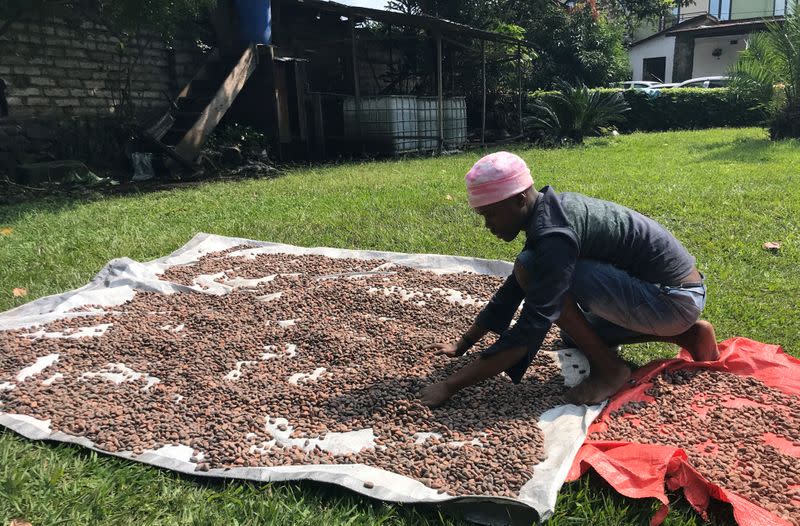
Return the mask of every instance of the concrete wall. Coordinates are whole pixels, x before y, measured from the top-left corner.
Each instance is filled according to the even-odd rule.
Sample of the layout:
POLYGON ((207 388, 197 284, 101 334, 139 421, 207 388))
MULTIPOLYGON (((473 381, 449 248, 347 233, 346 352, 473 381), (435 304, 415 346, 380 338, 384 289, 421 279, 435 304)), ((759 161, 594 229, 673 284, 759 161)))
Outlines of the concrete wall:
POLYGON ((632 80, 643 80, 643 60, 647 58, 666 57, 666 61, 665 82, 669 82, 672 77, 675 37, 662 37, 657 37, 633 47, 629 49, 629 57, 630 63, 633 73, 632 80))
POLYGON ((705 38, 695 38, 692 78, 697 77, 720 75, 727 75, 728 67, 737 61, 739 52, 745 50, 747 35, 736 35, 732 36, 705 38), (712 52, 718 48, 723 51, 719 58, 713 57, 712 52), (733 40, 737 43, 732 44, 733 40))

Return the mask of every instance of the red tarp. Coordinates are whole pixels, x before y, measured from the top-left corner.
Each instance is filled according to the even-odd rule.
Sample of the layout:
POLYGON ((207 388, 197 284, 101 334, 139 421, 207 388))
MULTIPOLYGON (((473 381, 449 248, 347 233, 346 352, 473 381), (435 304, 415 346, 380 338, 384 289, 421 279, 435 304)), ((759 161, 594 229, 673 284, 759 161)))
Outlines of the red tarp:
MULTIPOLYGON (((591 467, 621 494, 633 498, 656 498, 664 504, 651 520, 652 525, 661 524, 668 512, 668 500, 664 488, 673 491, 681 487, 688 502, 705 518, 710 498, 731 503, 737 524, 749 526, 789 525, 788 522, 733 492, 708 481, 688 463, 686 454, 682 449, 670 446, 622 442, 594 441, 588 438, 577 455, 567 477, 568 481, 577 480, 591 467)), ((653 362, 637 370, 632 377, 637 380, 610 399, 608 405, 589 429, 589 433, 606 431, 606 420, 611 413, 631 401, 654 400, 644 393, 650 386, 650 380, 664 372, 695 368, 712 369, 755 378, 767 385, 793 395, 800 395, 800 360, 787 355, 779 346, 765 344, 744 338, 734 338, 719 344, 720 360, 713 362, 693 362, 686 351, 682 350, 676 359, 653 362)), ((800 449, 789 444, 778 444, 786 439, 772 436, 765 439, 793 456, 800 456, 800 449)))

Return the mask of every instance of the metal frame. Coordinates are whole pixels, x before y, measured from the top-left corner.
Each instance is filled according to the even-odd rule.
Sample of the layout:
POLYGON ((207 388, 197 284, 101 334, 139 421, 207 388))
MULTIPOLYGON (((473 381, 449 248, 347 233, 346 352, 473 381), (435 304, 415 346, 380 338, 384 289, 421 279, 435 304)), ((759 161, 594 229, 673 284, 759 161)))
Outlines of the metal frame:
MULTIPOLYGON (((353 71, 352 88, 356 106, 357 128, 361 130, 359 111, 362 102, 359 72, 358 42, 356 24, 369 20, 385 23, 390 28, 395 25, 420 28, 426 30, 427 37, 420 35, 392 35, 391 31, 387 37, 365 37, 363 41, 432 40, 435 46, 436 62, 435 81, 437 102, 438 140, 438 149, 440 153, 444 146, 444 118, 443 47, 444 43, 467 52, 479 51, 481 64, 482 90, 481 119, 481 144, 486 145, 487 88, 486 61, 486 41, 516 46, 516 52, 513 56, 489 62, 493 65, 516 61, 518 82, 518 122, 520 135, 523 128, 522 102, 523 98, 522 87, 523 80, 522 61, 522 47, 531 48, 532 44, 526 40, 484 30, 427 15, 412 15, 389 11, 350 6, 331 1, 321 0, 273 0, 273 5, 312 10, 323 13, 337 14, 348 19, 351 33, 349 38, 339 38, 313 42, 314 46, 329 44, 345 44, 349 39, 350 45, 351 64, 353 71), (460 41, 456 37, 480 40, 480 49, 476 50, 474 46, 460 41)), ((451 74, 454 78, 455 67, 451 62, 451 74)), ((279 17, 273 16, 273 20, 280 24, 279 17)))

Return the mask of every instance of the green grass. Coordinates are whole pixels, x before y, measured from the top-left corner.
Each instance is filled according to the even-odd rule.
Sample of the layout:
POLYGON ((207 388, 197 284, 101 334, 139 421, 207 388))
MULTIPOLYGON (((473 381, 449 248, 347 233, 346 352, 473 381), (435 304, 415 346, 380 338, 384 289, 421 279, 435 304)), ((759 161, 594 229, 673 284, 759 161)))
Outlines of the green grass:
MULTIPOLYGON (((125 256, 144 261, 172 252, 199 231, 302 245, 452 254, 513 260, 523 240, 507 244, 493 238, 466 204, 462 176, 480 154, 476 152, 453 157, 365 163, 293 170, 280 179, 206 184, 192 188, 92 200, 46 199, 0 208, 0 226, 14 229, 9 236, 0 236, 0 311, 34 298, 71 289, 87 282, 109 259, 125 256), (28 288, 27 298, 13 298, 13 287, 28 288)), ((796 315, 796 300, 800 295, 800 220, 800 143, 772 144, 761 129, 741 129, 632 135, 591 141, 585 147, 557 150, 517 150, 531 165, 537 186, 550 184, 560 191, 576 191, 622 203, 655 218, 671 229, 696 257, 711 289, 706 315, 716 326, 720 340, 738 335, 781 345, 796 357, 800 352, 800 319, 796 315), (763 241, 782 241, 783 249, 776 256, 761 249, 763 241)), ((340 490, 307 483, 260 485, 241 483, 209 483, 65 446, 27 442, 8 432, 0 432, 0 525, 19 517, 37 524, 328 524, 460 524, 459 520, 430 507, 392 506, 364 499, 340 490)), ((596 480, 585 480, 565 486, 551 524, 646 524, 655 503, 622 499, 596 480)), ((676 494, 667 524, 687 526, 704 523, 676 494)), ((676 351, 663 344, 629 347, 627 357, 638 364, 676 351)), ((721 525, 731 520, 724 511, 713 515, 721 525)))

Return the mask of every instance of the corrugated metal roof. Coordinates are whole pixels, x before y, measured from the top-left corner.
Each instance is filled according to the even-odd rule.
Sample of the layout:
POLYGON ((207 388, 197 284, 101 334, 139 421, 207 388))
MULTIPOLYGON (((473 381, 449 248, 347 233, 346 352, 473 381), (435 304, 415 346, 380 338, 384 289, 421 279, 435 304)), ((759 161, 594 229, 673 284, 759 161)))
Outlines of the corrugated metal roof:
POLYGON ((313 9, 345 16, 380 21, 393 24, 421 27, 435 32, 465 35, 480 39, 513 44, 518 44, 528 47, 534 47, 530 42, 502 34, 475 28, 459 23, 425 14, 414 15, 397 12, 346 5, 334 1, 322 0, 274 0, 272 1, 313 9))

